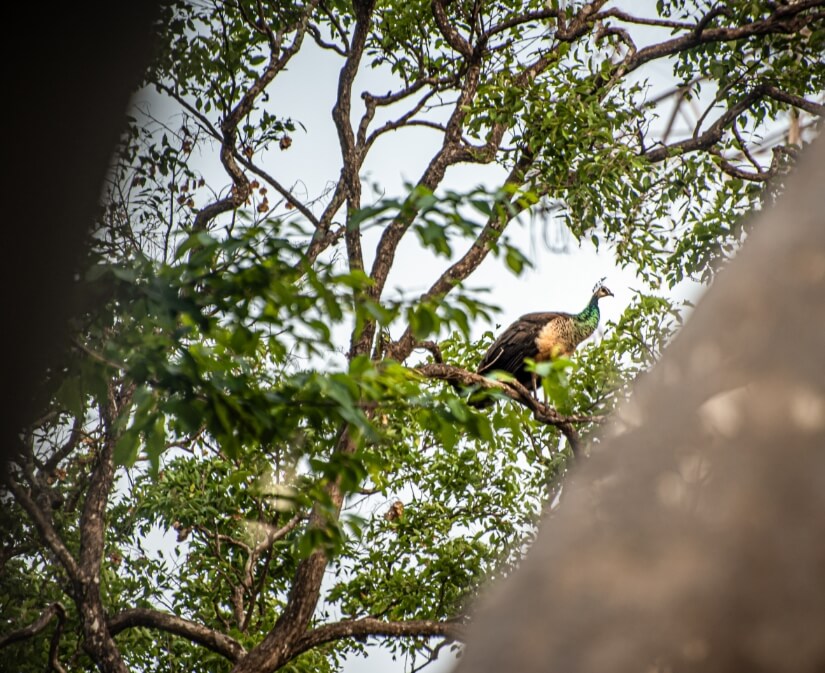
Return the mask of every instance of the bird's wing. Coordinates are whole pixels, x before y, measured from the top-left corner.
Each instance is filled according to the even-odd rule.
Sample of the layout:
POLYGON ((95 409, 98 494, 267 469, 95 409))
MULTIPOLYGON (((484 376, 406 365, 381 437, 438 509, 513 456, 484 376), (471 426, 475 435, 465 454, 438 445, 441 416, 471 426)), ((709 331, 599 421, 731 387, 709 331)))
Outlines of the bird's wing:
POLYGON ((568 316, 569 314, 553 312, 554 313, 530 313, 522 316, 508 327, 496 340, 489 349, 481 361, 477 370, 479 374, 494 370, 503 370, 516 375, 522 370, 525 357, 535 358, 538 353, 535 341, 540 331, 548 322, 559 317, 568 316))

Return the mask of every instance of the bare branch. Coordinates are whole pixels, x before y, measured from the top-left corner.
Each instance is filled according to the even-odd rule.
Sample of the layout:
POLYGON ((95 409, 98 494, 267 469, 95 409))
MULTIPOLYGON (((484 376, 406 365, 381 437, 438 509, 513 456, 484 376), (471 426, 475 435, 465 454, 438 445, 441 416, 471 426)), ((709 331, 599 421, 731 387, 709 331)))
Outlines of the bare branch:
POLYGON ((456 383, 467 388, 474 387, 489 390, 498 390, 508 397, 533 411, 536 415, 537 420, 558 427, 574 423, 580 423, 604 422, 604 417, 597 415, 561 415, 553 408, 536 399, 526 387, 517 381, 503 382, 488 378, 483 375, 460 368, 452 365, 439 363, 417 365, 412 370, 427 378, 439 379, 451 383, 456 383))
POLYGON ((321 2, 320 6, 329 19, 332 24, 338 32, 344 45, 344 49, 343 50, 345 55, 350 51, 350 43, 348 35, 335 14, 329 10, 325 3, 321 2))
POLYGON ((716 148, 710 148, 708 151, 719 158, 719 165, 722 171, 732 177, 755 182, 766 182, 770 180, 776 172, 773 170, 764 171, 757 166, 757 170, 754 172, 741 169, 732 164, 730 161, 723 157, 720 151, 716 148))
POLYGON ((318 27, 313 24, 309 24, 307 30, 312 36, 316 44, 323 49, 333 51, 341 56, 346 57, 348 52, 342 47, 334 43, 328 42, 324 40, 318 27))
POLYGON ((573 18, 569 24, 566 23, 565 14, 561 11, 558 16, 558 27, 555 36, 558 40, 565 42, 571 42, 586 34, 590 27, 599 17, 598 13, 602 6, 606 4, 606 0, 599 0, 583 5, 579 11, 573 18))
POLYGON ((563 10, 557 9, 551 9, 547 9, 532 11, 516 16, 501 22, 493 26, 482 34, 480 39, 486 41, 498 34, 516 26, 522 25, 534 21, 541 21, 549 19, 557 19, 563 10))
POLYGON ((444 363, 443 355, 440 348, 436 342, 427 340, 429 341, 424 341, 416 342, 413 347, 415 349, 421 349, 429 351, 432 355, 435 363, 444 363))
POLYGON ((193 231, 203 231, 211 221, 219 215, 239 207, 248 199, 251 190, 249 181, 242 171, 236 160, 237 150, 236 146, 237 128, 241 120, 252 111, 255 101, 279 72, 281 72, 302 44, 309 18, 319 0, 310 0, 306 6, 294 29, 296 33, 291 44, 285 48, 281 48, 282 35, 275 35, 263 17, 263 10, 259 7, 259 26, 268 36, 270 47, 270 57, 266 68, 254 81, 235 106, 221 123, 221 142, 220 159, 234 186, 228 197, 216 201, 203 208, 197 213, 193 226, 193 231))
POLYGON ((314 263, 318 256, 345 233, 345 228, 343 228, 336 234, 330 231, 330 226, 335 215, 341 207, 346 201, 346 192, 344 188, 343 181, 337 180, 334 191, 329 203, 324 210, 319 220, 319 224, 310 243, 306 256, 310 263, 314 263))
POLYGON ((224 634, 192 621, 177 616, 146 608, 134 608, 119 613, 108 620, 108 629, 112 637, 129 628, 143 627, 161 630, 187 639, 221 655, 232 662, 236 662, 246 654, 245 649, 234 639, 224 634))
MULTIPOLYGON (((420 98, 418 102, 409 110, 396 120, 387 122, 371 133, 365 142, 365 147, 368 148, 383 134, 401 128, 410 124, 410 120, 424 107, 429 99, 437 92, 433 89, 420 98)), ((438 127, 440 128, 446 131, 446 127, 438 127)))
POLYGON ((699 20, 693 29, 693 33, 698 37, 707 27, 713 20, 719 16, 725 16, 726 18, 730 18, 732 14, 731 10, 721 5, 716 5, 706 14, 699 20))
POLYGON ((282 526, 276 529, 273 527, 268 527, 266 535, 264 539, 255 546, 253 553, 258 555, 269 548, 275 542, 282 539, 299 525, 303 521, 307 519, 307 515, 302 512, 298 512, 289 521, 282 526))
POLYGON ((242 541, 228 535, 222 534, 212 530, 205 526, 201 525, 195 525, 194 528, 205 536, 214 540, 219 543, 227 543, 240 549, 249 554, 251 553, 251 549, 249 545, 242 541))
POLYGON ((758 173, 762 172, 762 167, 748 149, 747 144, 741 135, 735 123, 731 125, 731 129, 737 141, 742 152, 753 167, 754 166, 758 173))
POLYGON ((221 140, 222 134, 205 115, 172 88, 160 82, 156 82, 155 86, 175 100, 180 105, 200 123, 203 128, 210 136, 219 141, 221 140))

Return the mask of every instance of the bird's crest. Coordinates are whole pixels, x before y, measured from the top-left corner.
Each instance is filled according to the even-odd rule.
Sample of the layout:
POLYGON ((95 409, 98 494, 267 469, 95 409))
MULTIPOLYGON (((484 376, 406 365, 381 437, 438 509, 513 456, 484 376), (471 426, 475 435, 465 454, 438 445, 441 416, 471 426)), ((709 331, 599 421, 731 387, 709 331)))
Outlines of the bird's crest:
POLYGON ((599 288, 603 286, 603 284, 606 279, 606 277, 602 277, 594 286, 592 292, 596 292, 599 288))

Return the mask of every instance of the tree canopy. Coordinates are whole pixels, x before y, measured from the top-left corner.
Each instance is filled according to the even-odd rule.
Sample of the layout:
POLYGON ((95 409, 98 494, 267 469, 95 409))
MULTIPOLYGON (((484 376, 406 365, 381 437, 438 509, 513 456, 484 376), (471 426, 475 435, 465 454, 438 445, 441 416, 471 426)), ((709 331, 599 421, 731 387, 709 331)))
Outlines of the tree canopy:
POLYGON ((676 332, 683 314, 665 292, 686 278, 709 283, 748 235, 749 215, 782 190, 784 176, 825 110, 825 2, 688 2, 622 3, 376 0, 284 2, 167 2, 158 29, 157 53, 112 165, 83 279, 89 309, 76 317, 65 365, 42 383, 51 400, 38 422, 23 431, 4 484, 0 646, 27 670, 333 671, 374 637, 418 667, 461 642, 480 585, 510 573, 530 544, 541 512, 557 505, 566 472, 599 439, 602 423, 676 332), (518 275, 532 260, 508 233, 508 226, 549 211, 576 239, 633 268, 645 285, 597 345, 582 347, 575 358, 540 364, 544 402, 513 381, 488 379, 472 373, 494 332, 473 339, 473 327, 496 316, 472 276, 490 254, 518 275), (329 119, 339 143, 314 160, 328 187, 314 192, 281 165, 311 130, 282 112, 284 97, 321 97, 311 79, 298 91, 278 87, 290 68, 308 73, 319 54, 337 73, 329 119), (391 137, 432 133, 434 151, 416 179, 399 192, 374 195, 369 160, 391 137), (444 267, 421 287, 390 289, 390 273, 417 254, 435 257, 444 267), (454 170, 467 164, 493 167, 501 181, 492 190, 451 183, 454 170), (467 404, 469 394, 495 397, 497 405, 479 410, 467 404))

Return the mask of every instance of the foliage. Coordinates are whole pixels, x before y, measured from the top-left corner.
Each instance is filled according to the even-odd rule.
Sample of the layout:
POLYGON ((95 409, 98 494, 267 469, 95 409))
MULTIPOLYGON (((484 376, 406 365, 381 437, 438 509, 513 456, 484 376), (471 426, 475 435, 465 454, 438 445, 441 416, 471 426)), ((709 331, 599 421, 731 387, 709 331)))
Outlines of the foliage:
POLYGON ((556 505, 570 462, 599 440, 601 422, 654 362, 682 322, 682 306, 660 295, 686 278, 709 282, 747 236, 747 215, 780 186, 796 150, 777 144, 767 165, 758 143, 790 106, 815 117, 823 106, 811 100, 825 84, 822 4, 663 2, 644 20, 601 3, 385 1, 273 2, 166 2, 159 30, 159 53, 144 82, 164 116, 136 103, 112 169, 84 283, 99 307, 77 317, 75 344, 63 371, 51 373, 56 392, 40 423, 25 432, 4 500, 0 615, 12 636, 59 601, 65 610, 26 639, 3 643, 24 672, 62 664, 67 670, 335 670, 373 636, 418 664, 457 639, 482 582, 508 575, 532 540, 536 518, 556 505), (466 400, 485 383, 471 373, 495 332, 472 338, 480 320, 491 321, 496 310, 469 281, 490 253, 517 275, 532 262, 508 234, 508 226, 549 207, 577 241, 613 255, 645 284, 619 319, 572 359, 537 364, 547 405, 496 389, 497 405, 477 410, 466 400), (328 191, 304 196, 269 171, 309 130, 279 108, 276 84, 297 55, 324 52, 341 61, 332 120, 340 142, 340 162, 319 167, 332 182, 328 191), (416 181, 372 203, 362 196, 367 158, 391 133, 413 129, 434 133, 433 157, 416 181), (708 108, 681 136, 662 123, 672 97, 656 98, 644 66, 659 62, 672 69, 677 106, 694 99, 708 108), (405 263, 400 243, 445 265, 427 288, 387 289, 388 275, 405 263), (489 166, 497 189, 457 187, 446 178, 457 164, 489 166), (383 92, 365 91, 353 105, 355 75, 377 77, 383 92), (459 382, 421 366, 444 361, 460 371, 459 382), (108 620, 105 637, 93 638, 93 620, 108 620), (657 35, 637 45, 641 25, 657 35))

